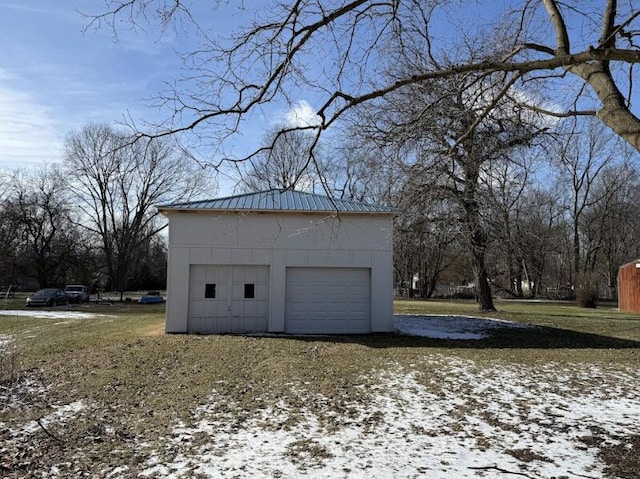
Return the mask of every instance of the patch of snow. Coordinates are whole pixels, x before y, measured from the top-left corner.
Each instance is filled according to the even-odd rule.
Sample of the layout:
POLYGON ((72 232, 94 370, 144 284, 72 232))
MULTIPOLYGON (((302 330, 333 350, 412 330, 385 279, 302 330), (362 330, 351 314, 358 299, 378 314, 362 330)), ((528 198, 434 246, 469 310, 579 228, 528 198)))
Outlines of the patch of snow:
MULTIPOLYGON (((78 414, 82 410, 86 408, 86 406, 83 400, 79 400, 62 406, 53 406, 56 410, 52 413, 45 416, 40 419, 41 424, 46 427, 51 423, 62 422, 78 414)), ((31 421, 20 430, 21 433, 26 434, 31 434, 41 429, 37 421, 31 421)))
MULTIPOLYGON (((32 310, 0 310, 0 315, 40 318, 63 319, 91 319, 99 317, 113 317, 110 315, 105 315, 101 314, 72 311, 58 310, 54 311, 32 310)), ((64 323, 55 323, 58 324, 66 324, 64 323)))
POLYGON ((394 315, 394 328, 400 333, 405 335, 427 337, 437 339, 472 340, 479 340, 484 339, 490 335, 491 330, 502 328, 534 328, 535 326, 498 319, 477 317, 444 315, 394 315))
MULTIPOLYGON (((352 478, 423 477, 448 479, 452 477, 502 477, 497 468, 528 477, 602 477, 605 465, 597 458, 598 449, 579 438, 590 436, 596 429, 614 441, 621 434, 639 432, 640 400, 635 388, 640 384, 640 370, 632 367, 613 372, 575 364, 528 365, 496 362, 488 365, 441 355, 429 355, 413 370, 406 370, 397 365, 376 374, 376 383, 366 404, 354 404, 349 408, 354 414, 342 417, 337 412, 327 411, 320 417, 307 408, 294 409, 283 401, 242 422, 225 408, 225 397, 213 393, 208 404, 193 411, 194 425, 176 424, 172 435, 164 440, 166 446, 151 453, 142 474, 146 477, 269 477, 352 478), (292 416, 301 418, 292 426, 287 426, 292 416)), ((301 397, 300 405, 319 400, 293 388, 292 393, 301 397)))
MULTIPOLYGON (((0 388, 0 418, 2 418, 3 414, 11 410, 19 410, 27 404, 34 403, 33 398, 45 396, 47 392, 47 387, 40 381, 36 378, 27 375, 21 377, 15 382, 0 388)), ((0 426, 3 424, 0 421, 0 426)))
POLYGON ((9 349, 9 348, 14 341, 13 337, 10 335, 6 335, 0 334, 0 354, 5 354, 9 349))
POLYGON ((129 470, 129 466, 119 466, 110 471, 105 477, 110 478, 117 478, 124 474, 129 470))

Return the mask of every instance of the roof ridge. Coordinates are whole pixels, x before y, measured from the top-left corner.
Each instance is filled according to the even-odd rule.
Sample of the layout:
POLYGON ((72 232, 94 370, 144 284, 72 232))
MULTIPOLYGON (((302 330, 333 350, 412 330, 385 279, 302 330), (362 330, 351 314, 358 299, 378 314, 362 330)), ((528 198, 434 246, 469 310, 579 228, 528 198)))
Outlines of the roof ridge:
MULTIPOLYGON (((287 191, 285 190, 271 189, 269 190, 263 190, 255 192, 244 193, 231 195, 220 197, 188 201, 184 202, 170 203, 172 205, 182 205, 199 203, 203 202, 232 200, 238 198, 243 197, 276 191, 287 191)), ((167 203, 166 206, 170 206, 167 203)), ((160 206, 165 206, 164 204, 160 206)))
POLYGON ((336 198, 321 194, 290 189, 277 189, 272 189, 234 195, 211 199, 196 200, 185 202, 180 202, 158 205, 159 209, 183 208, 192 209, 252 210, 261 211, 306 211, 327 212, 331 211, 344 212, 391 213, 397 210, 387 206, 367 203, 355 200, 336 198))

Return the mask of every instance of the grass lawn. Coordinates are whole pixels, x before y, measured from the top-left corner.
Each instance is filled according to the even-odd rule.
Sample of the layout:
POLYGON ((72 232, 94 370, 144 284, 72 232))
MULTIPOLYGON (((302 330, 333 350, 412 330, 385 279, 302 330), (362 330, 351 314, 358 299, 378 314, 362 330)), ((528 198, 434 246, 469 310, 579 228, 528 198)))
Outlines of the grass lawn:
MULTIPOLYGON (((294 475, 317 477, 452 477, 498 477, 502 470, 534 478, 563 467, 563 458, 554 456, 554 446, 541 443, 568 429, 581 438, 568 452, 584 451, 583 469, 574 472, 581 477, 640 477, 640 430, 627 425, 624 410, 640 411, 640 316, 617 313, 611 306, 585 311, 567 303, 497 302, 498 311, 484 316, 537 325, 537 329, 505 329, 482 341, 455 341, 381 334, 365 336, 309 337, 188 336, 164 334, 164 305, 76 305, 64 309, 93 316, 60 317, 0 316, 0 462, 0 476, 15 477, 220 477, 290 477, 294 475), (379 444, 366 442, 375 436, 379 442, 388 436, 399 449, 410 450, 410 443, 423 444, 417 451, 432 449, 427 458, 414 451, 415 461, 393 451, 384 465, 372 457, 351 467, 346 459, 366 456, 379 444), (608 406, 621 416, 605 424, 590 410, 608 406), (438 444, 456 437, 460 452, 448 459, 438 444), (527 443, 517 442, 535 427, 541 430, 527 443), (263 442, 238 453, 240 446, 258 438, 263 442), (419 422, 410 419, 426 411, 433 415, 419 422), (266 452, 276 457, 266 463, 266 452)), ((411 314, 479 315, 473 302, 395 302, 396 313, 411 314)), ((0 303, 0 309, 20 309, 17 301, 0 303)))

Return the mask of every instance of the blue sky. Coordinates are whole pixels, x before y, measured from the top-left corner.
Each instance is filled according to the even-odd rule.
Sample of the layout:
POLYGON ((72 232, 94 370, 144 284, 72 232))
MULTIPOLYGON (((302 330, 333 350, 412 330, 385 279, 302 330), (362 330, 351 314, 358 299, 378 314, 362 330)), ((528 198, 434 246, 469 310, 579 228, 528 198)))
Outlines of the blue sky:
MULTIPOLYGON (((100 13, 104 7, 104 1, 97 0, 0 0, 0 151, 0 168, 26 168, 62 160, 65 135, 91 122, 124 122, 128 116, 136 120, 161 120, 167 115, 147 107, 148 98, 162 90, 163 82, 181 76, 181 64, 176 52, 190 51, 188 42, 194 39, 171 28, 161 35, 146 22, 141 22, 148 30, 132 32, 128 24, 122 23, 119 28, 117 41, 108 27, 82 33, 87 20, 79 12, 100 13)), ((249 151, 259 144, 266 129, 274 124, 290 121, 292 111, 283 105, 270 105, 257 113, 248 124, 243 126, 243 135, 233 141, 249 151)), ((219 34, 225 34, 235 29, 244 18, 238 17, 236 8, 228 7, 214 13, 200 11, 198 17, 207 19, 207 28, 219 34)), ((306 120, 312 115, 311 107, 306 102, 315 103, 310 91, 307 97, 293 98, 292 102, 306 120)), ((509 0, 497 0, 483 5, 489 15, 509 0)), ((248 4, 254 12, 265 0, 253 0, 248 4)), ((193 2, 192 8, 206 8, 207 2, 193 2)))
POLYGON ((66 0, 58 2, 31 0, 27 3, 19 0, 0 0, 0 41, 3 46, 0 56, 0 166, 9 168, 28 167, 47 162, 60 161, 65 135, 91 121, 119 121, 128 110, 134 117, 144 112, 144 103, 140 100, 151 88, 157 88, 157 79, 161 69, 171 67, 172 55, 162 55, 169 45, 144 41, 138 37, 124 38, 116 44, 108 30, 82 34, 83 18, 75 9, 83 9, 89 2, 85 0, 66 0))
MULTIPOLYGON (((86 21, 79 12, 99 12, 104 3, 91 0, 0 0, 0 96, 0 168, 27 168, 61 160, 65 136, 89 122, 123 122, 127 114, 136 119, 160 119, 159 112, 147 107, 149 97, 161 90, 163 81, 179 76, 181 66, 175 51, 184 50, 184 40, 174 31, 170 30, 161 35, 156 31, 130 31, 126 25, 118 32, 117 42, 108 27, 83 33, 86 21)), ((217 31, 232 29, 234 22, 222 14, 215 17, 217 31)), ((264 124, 247 129, 253 143, 261 140, 264 124)), ((273 121, 286 118, 287 110, 269 114, 273 121)))

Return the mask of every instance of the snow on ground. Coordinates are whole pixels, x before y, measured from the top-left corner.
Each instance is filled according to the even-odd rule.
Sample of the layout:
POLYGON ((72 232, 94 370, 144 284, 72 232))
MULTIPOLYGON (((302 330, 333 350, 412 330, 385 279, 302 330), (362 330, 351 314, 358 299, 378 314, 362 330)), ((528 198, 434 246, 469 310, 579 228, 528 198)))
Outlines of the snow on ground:
POLYGON ((6 335, 0 334, 0 354, 2 354, 8 351, 10 346, 14 341, 13 337, 10 335, 6 335))
MULTIPOLYGON (((76 415, 81 411, 86 408, 85 402, 82 399, 65 405, 59 406, 53 406, 55 411, 41 418, 40 417, 40 422, 46 429, 50 424, 63 423, 76 415)), ((41 428, 37 421, 31 421, 18 431, 17 435, 32 434, 40 430, 41 428)))
POLYGON ((318 417, 309 410, 302 410, 302 420, 290 428, 283 426, 293 413, 285 403, 264 410, 260 416, 240 423, 224 408, 224 398, 213 393, 208 404, 193 412, 194 426, 177 423, 164 448, 152 453, 143 477, 269 477, 352 478, 423 477, 449 479, 453 477, 504 477, 504 471, 532 478, 571 477, 602 477, 604 464, 597 459, 597 451, 588 441, 594 431, 607 435, 611 444, 621 435, 640 432, 637 420, 640 415, 640 396, 624 388, 629 384, 640 385, 640 374, 635 368, 611 373, 594 366, 583 369, 578 365, 550 364, 540 367, 507 363, 479 367, 472 361, 436 355, 427 357, 429 370, 443 372, 428 378, 418 370, 406 371, 396 365, 379 373, 370 402, 352 406, 357 413, 355 417, 318 417))
MULTIPOLYGON (((81 312, 76 311, 56 310, 0 310, 0 315, 11 316, 19 316, 50 319, 91 319, 99 317, 110 317, 109 315, 81 312)), ((57 323, 61 325, 65 323, 57 323)))
MULTIPOLYGON (((396 365, 378 373, 370 403, 352 405, 357 417, 318 417, 309 410, 291 411, 284 402, 241 424, 229 413, 225 413, 224 398, 213 393, 208 405, 193 411, 195 426, 176 425, 165 450, 152 453, 143 475, 149 477, 233 476, 263 478, 274 477, 351 478, 422 477, 449 479, 453 477, 501 477, 510 473, 527 477, 601 477, 604 467, 590 438, 596 431, 608 437, 608 444, 614 444, 621 436, 640 433, 637 420, 640 415, 640 395, 634 393, 640 383, 640 372, 636 369, 612 372, 569 364, 549 364, 539 367, 507 363, 479 364, 442 355, 425 357, 428 367, 405 371, 396 365), (302 420, 290 428, 284 426, 293 414, 301 414, 302 420), (421 370, 433 371, 430 377, 421 370)), ((395 316, 394 327, 403 334, 452 339, 482 339, 498 328, 529 328, 533 326, 492 319, 451 316, 404 316, 395 316)))
POLYGON ((483 339, 490 335, 491 331, 500 328, 532 328, 536 326, 496 319, 464 316, 436 315, 423 316, 419 315, 394 315, 394 327, 399 333, 414 336, 420 336, 439 339, 472 340, 478 340, 483 339))

